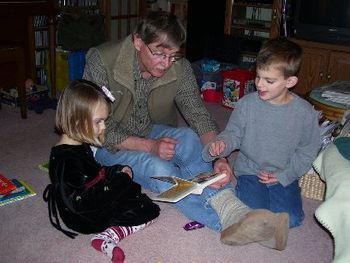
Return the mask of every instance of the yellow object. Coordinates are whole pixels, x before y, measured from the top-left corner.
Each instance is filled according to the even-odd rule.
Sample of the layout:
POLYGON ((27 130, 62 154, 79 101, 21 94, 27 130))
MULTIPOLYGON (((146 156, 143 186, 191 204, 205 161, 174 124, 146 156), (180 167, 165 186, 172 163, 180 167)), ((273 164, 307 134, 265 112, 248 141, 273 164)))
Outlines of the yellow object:
POLYGON ((68 57, 69 52, 61 49, 56 49, 56 90, 61 93, 68 84, 69 80, 68 57))

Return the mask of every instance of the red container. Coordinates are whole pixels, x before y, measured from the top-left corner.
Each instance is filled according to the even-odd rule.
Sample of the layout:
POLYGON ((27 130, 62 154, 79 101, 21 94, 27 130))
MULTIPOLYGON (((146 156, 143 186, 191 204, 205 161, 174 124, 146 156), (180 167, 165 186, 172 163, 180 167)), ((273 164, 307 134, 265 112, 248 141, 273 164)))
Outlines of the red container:
POLYGON ((238 100, 246 94, 255 91, 255 86, 254 81, 255 77, 255 73, 251 71, 243 69, 234 69, 232 70, 222 71, 223 81, 223 91, 222 104, 227 107, 234 108, 238 100))
POLYGON ((203 90, 202 94, 203 98, 203 100, 207 102, 220 103, 222 100, 222 91, 220 90, 216 91, 218 90, 210 89, 205 89, 207 90, 203 90))

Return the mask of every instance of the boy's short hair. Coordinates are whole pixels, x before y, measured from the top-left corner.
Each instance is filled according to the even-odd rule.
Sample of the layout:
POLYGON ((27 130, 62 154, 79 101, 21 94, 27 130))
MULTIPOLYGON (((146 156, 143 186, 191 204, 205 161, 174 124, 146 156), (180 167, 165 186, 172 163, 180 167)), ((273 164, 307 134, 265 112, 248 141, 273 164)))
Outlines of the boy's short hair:
POLYGON ((144 16, 136 26, 133 33, 135 35, 142 39, 145 44, 149 44, 155 42, 161 42, 164 48, 169 48, 180 47, 186 40, 186 30, 176 15, 167 12, 161 11, 150 11, 144 16))
POLYGON ((301 47, 297 44, 291 41, 286 38, 274 38, 266 41, 262 46, 257 56, 256 64, 258 69, 265 69, 271 66, 275 67, 280 70, 284 74, 285 78, 292 76, 297 76, 300 68, 302 53, 301 47))
POLYGON ((83 80, 74 80, 63 91, 59 99, 56 112, 55 127, 56 132, 60 135, 65 134, 72 139, 82 143, 86 143, 98 146, 101 146, 102 142, 98 139, 94 137, 92 120, 94 112, 100 103, 106 103, 106 104, 110 112, 110 104, 107 97, 103 92, 101 88, 91 81, 83 80))

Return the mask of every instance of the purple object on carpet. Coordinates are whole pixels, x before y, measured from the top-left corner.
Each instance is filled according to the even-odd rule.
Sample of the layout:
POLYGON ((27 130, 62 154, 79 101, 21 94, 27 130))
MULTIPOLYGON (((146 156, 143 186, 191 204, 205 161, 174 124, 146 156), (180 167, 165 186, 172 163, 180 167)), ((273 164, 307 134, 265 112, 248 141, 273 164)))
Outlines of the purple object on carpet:
POLYGON ((201 228, 205 227, 204 226, 204 225, 196 221, 191 221, 193 222, 190 222, 186 224, 185 224, 183 228, 187 231, 193 230, 201 228))

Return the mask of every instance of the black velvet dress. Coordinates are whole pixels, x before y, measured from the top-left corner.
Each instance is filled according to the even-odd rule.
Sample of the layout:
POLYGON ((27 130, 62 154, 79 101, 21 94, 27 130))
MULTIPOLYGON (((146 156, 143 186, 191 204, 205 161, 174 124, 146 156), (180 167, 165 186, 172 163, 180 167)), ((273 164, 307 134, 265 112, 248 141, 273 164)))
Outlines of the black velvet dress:
POLYGON ((50 220, 54 227, 71 237, 74 237, 75 233, 62 229, 59 221, 57 209, 62 220, 68 228, 84 234, 100 232, 111 226, 129 226, 140 225, 158 217, 160 209, 148 196, 142 193, 140 185, 136 183, 125 173, 121 171, 124 165, 102 166, 94 159, 91 148, 86 144, 82 145, 59 145, 52 148, 49 163, 49 171, 51 183, 44 191, 44 200, 48 202, 50 220))

